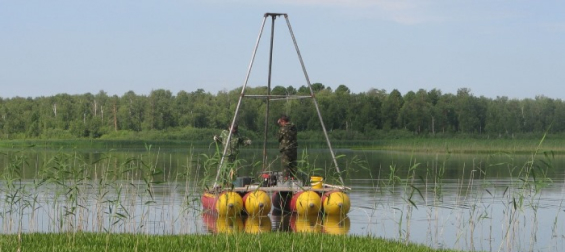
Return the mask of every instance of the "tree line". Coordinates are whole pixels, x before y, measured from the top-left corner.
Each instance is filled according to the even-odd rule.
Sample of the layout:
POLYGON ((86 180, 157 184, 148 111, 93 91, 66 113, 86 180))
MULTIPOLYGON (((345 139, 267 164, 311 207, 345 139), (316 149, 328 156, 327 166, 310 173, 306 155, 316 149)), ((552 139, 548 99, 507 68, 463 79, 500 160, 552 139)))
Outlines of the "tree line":
MULTIPOLYGON (((460 88, 456 94, 442 93, 439 89, 411 91, 403 95, 396 89, 388 93, 384 90, 372 89, 366 92, 352 93, 346 85, 340 85, 334 90, 319 83, 311 85, 327 130, 348 139, 364 139, 378 132, 401 131, 423 136, 443 134, 456 135, 484 135, 490 137, 511 137, 517 134, 542 133, 563 133, 565 129, 565 104, 562 100, 538 96, 533 99, 510 99, 506 97, 489 98, 474 96, 468 88, 460 88)), ((230 91, 221 91, 214 95, 201 89, 192 92, 180 91, 175 95, 167 90, 160 89, 151 91, 150 95, 143 95, 130 91, 120 96, 110 96, 104 91, 94 94, 89 93, 78 95, 60 94, 48 97, 28 97, 0 98, 0 139, 96 138, 116 136, 147 132, 192 131, 200 129, 225 129, 232 120, 241 92, 241 87, 230 91)), ((269 101, 269 118, 265 119, 267 100, 259 98, 253 99, 250 95, 267 95, 267 87, 247 87, 238 118, 238 124, 248 132, 255 132, 259 137, 267 125, 267 130, 276 132, 276 118, 282 114, 288 114, 301 132, 321 132, 321 125, 312 99, 282 99, 269 101)), ((310 95, 310 88, 303 86, 298 88, 277 86, 270 91, 271 95, 310 95)))

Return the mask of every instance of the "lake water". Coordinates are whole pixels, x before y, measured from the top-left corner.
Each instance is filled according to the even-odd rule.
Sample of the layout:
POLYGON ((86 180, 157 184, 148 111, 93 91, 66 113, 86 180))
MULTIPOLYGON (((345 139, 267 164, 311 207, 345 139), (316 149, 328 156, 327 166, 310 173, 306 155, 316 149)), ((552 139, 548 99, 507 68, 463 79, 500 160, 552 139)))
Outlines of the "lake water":
MULTIPOLYGON (((263 218, 218 219, 215 215, 204 212, 200 204, 202 185, 211 182, 216 169, 206 167, 214 152, 214 146, 204 148, 119 148, 112 150, 83 149, 75 150, 28 149, 21 151, 1 150, 0 162, 2 166, 0 223, 3 233, 28 232, 56 232, 80 230, 98 232, 134 232, 158 234, 171 234, 233 232, 318 232, 379 237, 423 244, 437 248, 451 248, 472 251, 561 251, 565 250, 564 209, 564 156, 496 154, 415 154, 411 153, 336 149, 339 166, 346 186, 350 187, 351 210, 345 219, 305 218, 290 215, 282 216, 273 215, 263 218)), ((339 181, 329 153, 318 148, 301 153, 306 161, 302 166, 307 173, 325 176, 327 183, 335 184, 339 181)), ((261 149, 247 148, 239 155, 244 161, 239 174, 257 174, 263 169, 261 149)), ((279 164, 275 152, 269 152, 268 170, 279 170, 279 164)))

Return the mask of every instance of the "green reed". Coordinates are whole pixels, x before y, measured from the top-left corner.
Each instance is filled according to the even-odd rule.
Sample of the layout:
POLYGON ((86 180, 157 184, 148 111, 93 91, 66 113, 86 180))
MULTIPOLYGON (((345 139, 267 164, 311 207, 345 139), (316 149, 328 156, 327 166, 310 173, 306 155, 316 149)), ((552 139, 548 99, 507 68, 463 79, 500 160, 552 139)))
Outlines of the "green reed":
MULTIPOLYGON (((506 204, 503 212, 504 220, 503 225, 504 239, 498 244, 490 244, 491 249, 512 251, 517 241, 520 228, 521 220, 527 216, 531 217, 532 228, 531 233, 530 250, 532 250, 536 241, 538 218, 537 213, 539 208, 541 193, 544 189, 552 185, 552 181, 549 176, 553 169, 552 161, 556 152, 544 151, 545 136, 536 143, 529 160, 521 164, 516 162, 514 158, 516 151, 507 153, 501 152, 490 155, 506 157, 507 161, 485 166, 481 163, 472 163, 469 169, 465 164, 461 167, 463 171, 458 183, 459 192, 456 203, 466 204, 469 208, 455 208, 451 211, 458 221, 459 230, 455 244, 460 244, 465 236, 467 245, 474 249, 475 243, 476 228, 483 225, 490 225, 490 235, 493 236, 493 209, 489 207, 500 195, 506 204), (494 170, 506 169, 511 177, 510 184, 502 188, 488 183, 487 179, 494 170), (490 198, 484 199, 485 195, 490 198)), ((401 167, 394 163, 389 165, 387 174, 381 179, 379 184, 374 185, 375 189, 383 194, 390 194, 392 200, 400 193, 401 204, 394 202, 380 203, 385 211, 389 208, 396 219, 399 239, 405 242, 409 242, 413 209, 425 208, 428 212, 431 240, 437 239, 442 236, 442 224, 438 209, 442 206, 444 199, 444 181, 448 161, 455 152, 451 147, 446 145, 443 151, 438 152, 444 159, 437 159, 431 163, 421 164, 412 158, 408 167, 401 167), (407 177, 400 177, 401 172, 407 177)), ((418 145, 414 145, 411 149, 420 149, 418 145)), ((374 170, 380 172, 379 168, 375 166, 374 170)))
MULTIPOLYGON (((181 205, 185 213, 190 209, 196 209, 199 205, 200 190, 193 183, 193 179, 198 176, 198 160, 193 160, 194 155, 188 155, 184 171, 177 174, 165 173, 166 166, 158 165, 158 161, 162 158, 160 152, 147 145, 145 153, 124 158, 116 156, 111 149, 96 160, 86 161, 80 153, 60 150, 44 161, 40 167, 29 167, 29 157, 24 155, 31 150, 1 153, 10 160, 2 169, 2 185, 0 189, 2 208, 0 218, 4 233, 20 232, 23 219, 27 224, 26 232, 36 231, 37 211, 43 211, 48 218, 47 230, 57 232, 65 231, 124 232, 153 232, 147 224, 152 222, 175 223, 179 220, 188 221, 181 216, 174 216, 165 212, 160 216, 156 216, 152 213, 163 206, 155 200, 156 187, 161 186, 164 181, 176 181, 175 188, 183 187, 182 202, 177 202, 172 196, 168 198, 163 197, 167 204, 181 205), (23 172, 35 169, 33 179, 23 179, 23 172), (49 198, 40 200, 38 195, 45 195, 49 198)), ((192 224, 188 223, 184 228, 191 228, 192 224)))
POLYGON ((54 212, 52 218, 59 221, 55 224, 59 230, 68 230, 81 229, 80 224, 80 209, 86 209, 85 204, 86 200, 81 192, 87 185, 90 178, 86 171, 86 163, 73 153, 69 153, 59 152, 48 161, 45 167, 41 172, 42 182, 55 188, 54 209, 58 209, 62 208, 60 212, 54 212), (58 202, 59 197, 62 197, 63 203, 58 202))
MULTIPOLYGON (((81 231, 105 232, 104 249, 110 250, 112 238, 116 232, 152 233, 151 223, 161 222, 167 224, 183 221, 184 216, 156 216, 151 214, 164 203, 156 201, 157 188, 165 181, 182 182, 184 187, 181 201, 176 203, 172 196, 165 203, 179 205, 187 212, 200 213, 199 197, 203 186, 214 177, 218 164, 218 148, 213 155, 188 153, 182 171, 172 175, 165 165, 159 165, 157 160, 167 159, 151 145, 146 145, 145 152, 127 157, 118 157, 110 150, 97 160, 87 161, 75 152, 70 153, 61 151, 47 161, 44 166, 38 167, 37 178, 32 184, 23 183, 22 175, 26 168, 30 170, 28 157, 22 153, 11 153, 9 165, 3 169, 2 178, 6 186, 1 191, 3 198, 2 218, 4 233, 12 233, 18 230, 24 217, 32 215, 45 204, 50 204, 50 231, 74 233, 80 241, 81 231), (48 191, 54 193, 54 198, 44 203, 38 201, 37 196, 39 191, 48 191), (88 191, 95 190, 94 195, 88 191)), ((537 150, 525 164, 516 163, 513 153, 497 153, 492 155, 507 157, 507 161, 487 166, 481 163, 461 166, 463 171, 458 185, 459 191, 458 202, 469 202, 469 209, 454 209, 452 214, 458 217, 457 222, 460 227, 457 236, 462 238, 476 232, 476 228, 490 221, 491 228, 493 211, 482 197, 501 196, 506 204, 504 210, 505 243, 491 245, 493 249, 512 250, 525 211, 533 211, 532 217, 536 222, 541 192, 553 183, 548 176, 553 168, 553 152, 543 151, 544 138, 538 144, 537 150), (510 185, 501 188, 486 182, 486 178, 495 170, 506 169, 513 177, 510 185)), ((411 237, 412 214, 415 209, 428 209, 431 241, 438 243, 442 236, 442 222, 437 210, 444 200, 446 165, 451 156, 447 155, 430 163, 422 163, 412 157, 409 166, 403 167, 393 164, 387 167, 389 173, 373 185, 375 191, 383 194, 400 195, 401 203, 376 201, 373 208, 367 210, 367 218, 379 218, 377 209, 392 210, 397 220, 399 241, 405 246, 411 237)), ((300 170, 309 175, 323 173, 327 181, 337 181, 336 173, 332 173, 333 165, 319 164, 317 160, 311 161, 308 152, 304 151, 299 164, 300 170)), ((339 156, 339 160, 346 167, 341 175, 346 177, 358 170, 369 170, 370 177, 381 178, 380 167, 370 167, 363 158, 339 156)), ((135 236, 135 242, 144 242, 144 236, 135 236)), ((248 165, 244 160, 239 160, 237 166, 248 165)), ((538 230, 531 229, 533 238, 538 230)), ((222 181, 232 182, 225 176, 222 181)), ((473 247, 473 234, 469 241, 473 247)), ((452 153, 447 147, 443 152, 452 153)), ((185 223, 185 227, 191 226, 191 223, 185 223)))
POLYGON ((4 195, 4 207, 1 215, 4 220, 4 229, 12 232, 14 224, 17 225, 17 233, 21 232, 22 224, 22 218, 24 210, 35 205, 35 201, 30 201, 30 195, 25 185, 22 185, 22 171, 27 164, 26 156, 20 152, 17 152, 11 155, 2 152, 2 155, 9 156, 10 162, 2 174, 2 178, 5 182, 4 188, 2 188, 2 192, 4 195))

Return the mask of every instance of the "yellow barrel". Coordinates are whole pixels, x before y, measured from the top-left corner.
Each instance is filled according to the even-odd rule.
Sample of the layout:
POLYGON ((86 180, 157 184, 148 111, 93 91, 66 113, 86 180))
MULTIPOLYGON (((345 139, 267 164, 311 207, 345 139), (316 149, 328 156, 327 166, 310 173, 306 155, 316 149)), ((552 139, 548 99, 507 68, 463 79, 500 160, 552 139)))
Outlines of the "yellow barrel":
POLYGON ((349 196, 345 193, 340 191, 330 191, 332 192, 327 192, 323 195, 322 200, 322 206, 323 210, 326 215, 331 215, 344 216, 349 212, 351 204, 349 196))
POLYGON ((316 192, 312 191, 303 191, 294 195, 291 201, 291 210, 302 216, 307 215, 317 215, 321 209, 321 198, 316 192))
POLYGON ((219 216, 229 216, 240 215, 242 211, 243 207, 243 202, 242 198, 238 193, 234 192, 223 192, 219 197, 216 202, 215 208, 219 216))
POLYGON ((319 176, 311 176, 310 181, 311 181, 311 185, 312 189, 322 189, 323 187, 323 177, 319 176))
POLYGON ((244 207, 249 216, 265 216, 269 214, 271 210, 271 200, 268 194, 264 191, 260 190, 255 190, 257 191, 252 191, 245 194, 243 198, 244 207))

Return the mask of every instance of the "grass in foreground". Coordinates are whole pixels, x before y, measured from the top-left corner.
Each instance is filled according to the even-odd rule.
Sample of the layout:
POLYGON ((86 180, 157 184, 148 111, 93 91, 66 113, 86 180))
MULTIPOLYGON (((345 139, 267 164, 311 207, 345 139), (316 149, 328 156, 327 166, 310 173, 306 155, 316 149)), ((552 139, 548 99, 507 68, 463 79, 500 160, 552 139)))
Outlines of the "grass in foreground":
POLYGON ((178 235, 148 235, 93 233, 82 233, 43 233, 0 235, 0 251, 97 251, 221 251, 299 251, 303 252, 312 251, 381 251, 385 252, 394 251, 419 252, 430 251, 455 251, 453 250, 437 250, 421 245, 405 245, 399 242, 378 238, 354 236, 337 236, 321 234, 275 233, 266 233, 258 235, 252 234, 220 234, 216 235, 204 234, 178 235))

